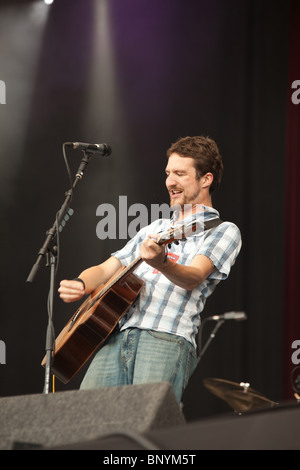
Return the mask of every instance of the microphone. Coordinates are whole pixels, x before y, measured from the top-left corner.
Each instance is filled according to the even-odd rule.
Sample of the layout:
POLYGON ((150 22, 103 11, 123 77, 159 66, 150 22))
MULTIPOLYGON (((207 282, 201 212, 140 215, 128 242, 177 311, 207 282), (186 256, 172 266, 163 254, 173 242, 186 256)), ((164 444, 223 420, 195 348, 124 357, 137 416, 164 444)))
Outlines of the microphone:
POLYGON ((217 321, 220 320, 234 320, 239 321, 248 319, 245 313, 246 312, 228 312, 222 315, 215 315, 209 318, 209 319, 217 321))
POLYGON ((92 153, 97 153, 103 156, 108 156, 112 153, 112 148, 108 145, 104 143, 102 144, 95 144, 76 142, 66 142, 65 145, 74 149, 77 149, 92 153))

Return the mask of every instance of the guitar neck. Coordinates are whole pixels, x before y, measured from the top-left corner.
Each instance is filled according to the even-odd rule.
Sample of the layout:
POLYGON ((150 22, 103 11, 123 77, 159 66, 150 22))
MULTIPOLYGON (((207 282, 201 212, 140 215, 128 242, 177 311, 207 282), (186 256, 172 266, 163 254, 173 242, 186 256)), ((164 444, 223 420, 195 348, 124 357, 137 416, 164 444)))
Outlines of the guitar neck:
POLYGON ((141 255, 140 255, 128 265, 122 273, 121 272, 120 278, 124 275, 128 274, 130 272, 134 271, 139 265, 143 261, 141 255))

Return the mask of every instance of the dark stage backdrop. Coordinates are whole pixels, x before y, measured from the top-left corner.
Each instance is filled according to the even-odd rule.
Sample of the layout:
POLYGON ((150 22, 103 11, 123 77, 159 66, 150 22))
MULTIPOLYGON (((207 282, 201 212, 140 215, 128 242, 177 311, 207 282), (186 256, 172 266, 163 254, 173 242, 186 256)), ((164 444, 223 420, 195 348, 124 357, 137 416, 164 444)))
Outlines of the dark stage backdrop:
MULTIPOLYGON (((207 303, 204 317, 233 310, 244 310, 249 318, 244 322, 225 322, 204 356, 183 397, 184 413, 189 420, 230 410, 226 404, 206 390, 202 380, 207 377, 246 382, 272 400, 284 400, 282 380, 289 381, 285 372, 290 366, 290 344, 282 341, 285 321, 285 167, 287 102, 291 99, 288 70, 290 2, 286 1, 230 0, 163 0, 56 0, 50 8, 41 2, 0 2, 0 79, 6 83, 6 104, 0 104, 1 175, 1 290, 0 339, 6 344, 6 364, 0 366, 0 396, 42 393, 45 374, 40 362, 44 354, 47 322, 47 304, 50 270, 43 265, 32 285, 25 283, 26 279, 69 187, 69 182, 62 152, 62 142, 75 141, 96 143, 107 142, 114 150, 109 158, 94 157, 76 188, 71 206, 75 212, 60 235, 60 253, 57 280, 74 277, 86 267, 99 263, 125 243, 125 236, 101 240, 95 231, 101 218, 97 212, 102 204, 112 204, 124 219, 128 212, 119 206, 120 196, 126 196, 127 206, 138 203, 150 206, 169 201, 164 184, 165 153, 169 145, 180 136, 207 134, 217 141, 224 160, 225 170, 222 184, 213 201, 223 220, 231 220, 241 228, 243 248, 228 280, 218 286, 214 295, 207 303)), ((54 309, 54 326, 57 334, 77 306, 63 304, 56 294, 54 309)), ((67 154, 73 178, 83 156, 80 152, 68 150, 67 154)), ((78 389, 85 367, 68 386, 56 381, 56 390, 78 389)), ((213 326, 209 321, 203 330, 204 341, 213 326)))
POLYGON ((300 318, 299 311, 300 293, 299 289, 300 277, 298 266, 300 255, 299 241, 300 237, 299 203, 300 199, 299 189, 300 171, 300 105, 300 79, 300 57, 299 53, 300 35, 300 3, 293 0, 290 10, 289 55, 289 77, 288 81, 291 97, 288 101, 287 107, 286 156, 286 171, 285 242, 285 288, 283 330, 283 359, 288 366, 283 370, 283 392, 285 397, 292 398, 295 391, 300 391, 300 339, 300 318))

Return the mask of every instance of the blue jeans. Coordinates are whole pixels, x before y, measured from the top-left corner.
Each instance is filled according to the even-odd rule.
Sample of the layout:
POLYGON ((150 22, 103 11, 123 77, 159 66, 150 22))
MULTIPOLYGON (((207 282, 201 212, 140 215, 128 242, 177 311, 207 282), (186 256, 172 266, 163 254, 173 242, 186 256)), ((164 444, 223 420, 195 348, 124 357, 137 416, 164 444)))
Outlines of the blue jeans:
POLYGON ((98 352, 93 359, 81 384, 80 389, 84 390, 104 387, 161 382, 170 382, 173 388, 176 399, 180 402, 183 391, 197 364, 196 351, 192 344, 183 338, 172 334, 134 328, 130 328, 120 332, 112 333, 107 342, 98 352))

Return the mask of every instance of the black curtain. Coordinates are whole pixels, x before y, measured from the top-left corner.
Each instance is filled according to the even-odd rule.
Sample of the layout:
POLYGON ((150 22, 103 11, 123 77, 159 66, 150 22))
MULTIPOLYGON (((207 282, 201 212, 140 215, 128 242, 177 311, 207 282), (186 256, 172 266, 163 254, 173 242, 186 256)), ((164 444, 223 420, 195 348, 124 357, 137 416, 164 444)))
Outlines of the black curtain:
MULTIPOLYGON (((106 142, 114 148, 111 158, 91 161, 72 203, 74 214, 60 236, 60 261, 57 279, 74 277, 84 268, 102 261, 127 240, 98 240, 96 208, 104 202, 118 208, 120 195, 126 195, 128 204, 143 203, 150 209, 152 203, 169 202, 164 186, 165 150, 179 136, 201 134, 210 135, 219 145, 225 167, 223 182, 212 201, 223 219, 235 222, 242 230, 243 248, 229 279, 218 286, 214 295, 207 303, 204 317, 233 310, 244 310, 249 318, 244 322, 225 322, 205 354, 183 397, 184 412, 189 420, 229 410, 228 405, 210 393, 203 385, 203 378, 215 377, 238 382, 245 381, 272 400, 282 399, 283 339, 284 259, 285 148, 289 14, 289 1, 179 1, 113 0, 106 2, 68 1, 53 3, 40 36, 36 72, 29 77, 26 56, 32 57, 25 37, 18 39, 8 55, 1 51, 0 61, 8 91, 6 108, 1 105, 2 141, 1 160, 5 163, 7 195, 3 200, 1 284, 2 288, 1 339, 6 343, 7 363, 0 368, 0 395, 14 395, 42 392, 44 372, 40 365, 44 352, 47 319, 48 269, 43 267, 32 286, 25 282, 39 249, 69 186, 61 150, 64 141, 106 142), (18 165, 13 164, 15 140, 14 117, 20 113, 20 99, 29 99, 23 81, 29 80, 32 87, 29 110, 23 118, 25 138, 18 150, 18 165), (14 81, 16 64, 21 72, 14 81), (20 50, 26 58, 20 62, 20 50), (12 99, 18 93, 18 102, 12 99)), ((58 333, 77 306, 67 306, 55 299, 55 329, 58 333)), ((14 31, 15 15, 10 5, 2 8, 1 15, 14 31)), ((78 388, 84 369, 66 386, 57 382, 57 390, 78 388)), ((74 152, 69 157, 72 174, 76 171, 81 157, 74 152)), ((28 2, 24 11, 24 22, 35 21, 28 2)), ((210 332, 211 325, 206 323, 203 341, 210 332)))
POLYGON ((299 241, 300 232, 299 211, 299 184, 300 168, 299 164, 300 142, 299 138, 300 118, 299 95, 300 60, 298 51, 300 35, 299 31, 300 17, 300 6, 298 2, 292 0, 290 11, 289 62, 287 116, 286 147, 286 184, 285 217, 285 287, 283 327, 283 358, 286 366, 283 371, 283 392, 285 399, 292 399, 295 393, 300 392, 299 378, 300 374, 299 358, 300 334, 299 303, 299 276, 298 263, 300 258, 299 241))

